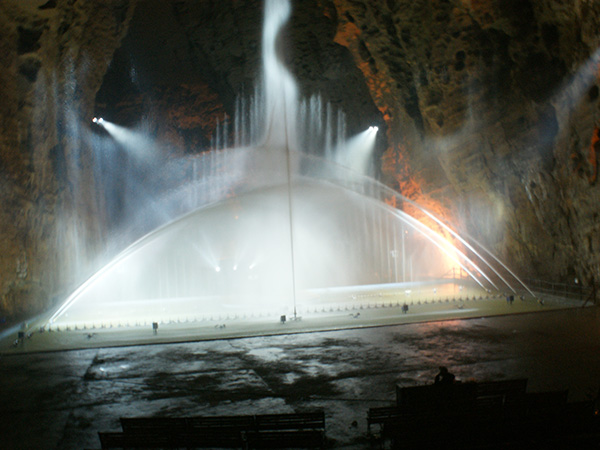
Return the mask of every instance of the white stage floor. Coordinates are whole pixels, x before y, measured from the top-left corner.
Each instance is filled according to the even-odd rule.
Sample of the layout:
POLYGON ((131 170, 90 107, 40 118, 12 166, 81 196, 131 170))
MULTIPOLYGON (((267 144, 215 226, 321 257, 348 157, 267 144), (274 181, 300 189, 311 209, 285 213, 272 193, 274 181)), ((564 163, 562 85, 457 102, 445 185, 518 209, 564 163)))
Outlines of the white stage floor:
POLYGON ((316 294, 309 306, 299 305, 295 321, 292 308, 249 314, 224 314, 196 317, 187 317, 184 303, 180 303, 181 311, 161 320, 157 319, 159 325, 156 335, 153 331, 151 316, 135 322, 129 318, 119 322, 78 322, 76 318, 70 317, 70 321, 49 325, 42 319, 26 324, 25 334, 31 336, 16 342, 18 329, 8 334, 0 342, 0 353, 15 353, 180 342, 312 332, 461 319, 537 312, 557 309, 581 307, 582 301, 544 295, 516 297, 514 302, 509 304, 504 293, 491 294, 477 287, 466 285, 462 287, 449 283, 406 286, 388 286, 364 287, 360 290, 333 290, 316 294), (284 313, 287 321, 283 324, 280 319, 284 313), (408 305, 408 312, 403 312, 403 305, 408 305), (40 327, 45 327, 45 332, 40 332, 40 327))

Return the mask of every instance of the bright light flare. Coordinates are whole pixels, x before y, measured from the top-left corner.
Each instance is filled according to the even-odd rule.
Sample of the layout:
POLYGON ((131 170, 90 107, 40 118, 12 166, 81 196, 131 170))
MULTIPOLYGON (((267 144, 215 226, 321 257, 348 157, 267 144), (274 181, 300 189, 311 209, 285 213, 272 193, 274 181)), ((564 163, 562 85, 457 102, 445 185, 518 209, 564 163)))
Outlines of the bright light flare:
POLYGON ((94 118, 92 121, 97 124, 102 126, 111 136, 118 143, 131 155, 139 159, 147 159, 153 156, 157 148, 156 142, 143 133, 138 131, 133 130, 117 125, 102 118, 94 118))
POLYGON ((376 126, 371 126, 366 130, 352 137, 346 141, 342 149, 335 154, 339 155, 337 162, 362 174, 367 174, 370 164, 371 155, 375 146, 375 140, 378 129, 376 126))

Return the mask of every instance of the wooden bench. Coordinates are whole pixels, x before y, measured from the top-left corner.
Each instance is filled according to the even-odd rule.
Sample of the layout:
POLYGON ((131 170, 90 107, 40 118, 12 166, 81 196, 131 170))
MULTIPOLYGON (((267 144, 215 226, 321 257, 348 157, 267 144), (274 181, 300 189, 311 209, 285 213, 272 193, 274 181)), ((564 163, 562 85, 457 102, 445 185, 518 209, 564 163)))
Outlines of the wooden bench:
POLYGON ((485 398, 498 397, 503 403, 511 399, 525 396, 528 379, 514 379, 498 381, 475 383, 476 382, 456 383, 449 385, 427 385, 407 387, 396 386, 396 406, 405 412, 432 411, 439 411, 447 408, 450 413, 454 410, 473 410, 483 403, 485 398))
POLYGON ((496 418, 500 417, 502 403, 500 397, 485 397, 475 400, 470 409, 462 410, 458 409, 453 411, 440 411, 421 409, 414 411, 407 411, 396 406, 380 407, 376 407, 368 409, 367 419, 368 431, 373 424, 382 426, 386 424, 390 424, 399 420, 405 420, 414 417, 432 417, 437 418, 441 416, 450 414, 460 416, 466 418, 470 415, 472 420, 477 420, 482 416, 486 417, 492 415, 496 418))
POLYGON ((176 448, 177 442, 174 442, 174 438, 168 435, 152 434, 141 434, 139 435, 135 434, 131 435, 123 432, 98 432, 102 449, 115 449, 162 448, 176 448))
POLYGON ((138 433, 114 432, 98 432, 102 449, 124 449, 169 448, 246 448, 246 437, 240 432, 236 432, 232 433, 213 430, 208 430, 204 432, 192 432, 170 433, 166 432, 138 433))
POLYGON ((157 417, 137 417, 135 418, 120 418, 120 422, 123 432, 128 433, 164 432, 183 432, 188 428, 187 419, 183 418, 157 417))
POLYGON ((370 408, 367 415, 368 432, 374 440, 375 436, 371 435, 371 425, 380 425, 378 439, 383 446, 387 440, 392 440, 392 447, 404 448, 432 448, 438 445, 446 447, 453 445, 459 446, 467 442, 473 445, 484 444, 486 436, 498 436, 501 425, 503 404, 501 396, 489 396, 477 398, 474 383, 440 386, 429 385, 421 389, 402 388, 402 400, 398 406, 370 408), (429 402, 423 406, 418 402, 429 402))
POLYGON ((567 400, 568 391, 526 393, 527 378, 494 382, 469 383, 440 387, 432 385, 398 389, 398 407, 370 408, 367 419, 368 425, 377 424, 381 426, 381 440, 391 439, 393 448, 433 448, 439 445, 449 448, 485 447, 489 442, 520 443, 530 439, 547 440, 549 436, 558 436, 561 425, 568 419, 567 400))
POLYGON ((99 432, 102 449, 133 448, 178 448, 183 447, 208 448, 284 448, 288 447, 305 448, 323 447, 325 440, 325 416, 323 410, 303 413, 225 416, 203 416, 174 418, 164 417, 120 418, 122 432, 99 432))
POLYGON ((482 382, 476 383, 476 397, 482 397, 499 396, 504 399, 516 397, 525 395, 528 381, 528 379, 524 378, 522 379, 502 380, 498 381, 482 382))
POLYGON ((568 390, 560 390, 558 391, 552 391, 526 394, 525 399, 528 414, 533 415, 544 415, 549 414, 553 415, 562 413, 566 407, 568 395, 568 390))
POLYGON ((391 423, 399 419, 401 412, 399 408, 395 406, 390 407, 376 407, 368 409, 367 420, 367 430, 369 435, 371 432, 371 425, 379 425, 381 430, 386 423, 391 423))
POLYGON ((256 429, 260 431, 291 430, 325 429, 325 415, 323 410, 302 413, 278 414, 258 415, 254 416, 256 429))
POLYGON ((544 422, 549 423, 558 419, 567 411, 567 404, 568 390, 561 390, 559 391, 554 391, 534 393, 528 393, 521 398, 511 400, 506 404, 506 408, 508 419, 513 418, 513 421, 544 422))
POLYGON ((251 449, 276 448, 323 448, 325 445, 325 440, 324 431, 315 429, 313 430, 291 430, 269 431, 259 431, 247 433, 247 446, 251 449))
POLYGON ((386 448, 385 441, 391 441, 391 448, 425 448, 448 447, 455 442, 462 442, 466 438, 471 436, 471 430, 475 424, 470 420, 470 416, 466 416, 460 411, 456 411, 456 414, 450 414, 445 411, 441 412, 422 410, 417 412, 406 412, 398 411, 397 415, 391 413, 388 417, 380 419, 381 427, 379 441, 386 448))
POLYGON ((141 443, 151 438, 161 442, 171 442, 173 447, 195 446, 194 447, 237 448, 245 447, 246 437, 247 432, 255 428, 254 416, 246 415, 242 416, 208 416, 171 418, 167 417, 133 418, 121 418, 120 420, 123 432, 132 443, 136 438, 141 443))
POLYGON ((247 434, 248 448, 322 448, 325 444, 325 415, 323 410, 302 413, 255 415, 255 430, 247 434))
POLYGON ((397 407, 406 412, 431 411, 438 411, 444 409, 471 409, 475 403, 475 400, 477 396, 476 383, 455 383, 450 385, 426 385, 410 387, 403 387, 397 386, 396 390, 397 398, 397 407))
POLYGON ((149 417, 121 418, 120 421, 123 431, 128 433, 166 430, 173 431, 188 431, 202 429, 224 429, 249 430, 255 428, 255 416, 249 415, 238 415, 236 416, 207 416, 185 417, 174 418, 166 417, 149 417))

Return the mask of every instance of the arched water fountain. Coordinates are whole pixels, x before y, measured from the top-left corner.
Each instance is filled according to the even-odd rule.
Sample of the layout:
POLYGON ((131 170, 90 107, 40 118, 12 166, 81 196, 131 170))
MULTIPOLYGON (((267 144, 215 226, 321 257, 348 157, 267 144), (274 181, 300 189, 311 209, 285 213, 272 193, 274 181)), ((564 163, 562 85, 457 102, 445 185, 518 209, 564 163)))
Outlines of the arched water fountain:
MULTIPOLYGON (((168 210, 170 219, 135 242, 73 292, 49 319, 50 326, 88 326, 117 323, 144 324, 149 322, 267 315, 296 317, 325 304, 344 304, 362 298, 376 303, 382 295, 405 296, 420 285, 431 291, 454 285, 457 270, 470 278, 471 284, 482 292, 501 289, 516 292, 517 287, 526 288, 504 267, 496 271, 486 256, 416 204, 413 208, 435 225, 435 230, 411 215, 389 205, 411 202, 366 174, 377 130, 375 126, 346 141, 343 114, 327 112, 326 124, 322 124, 323 107, 317 99, 298 101, 294 81, 274 52, 276 39, 290 12, 289 2, 266 0, 263 36, 264 93, 238 102, 238 111, 232 123, 224 123, 215 137, 213 151, 181 159, 177 164, 192 168, 190 178, 164 195, 154 206, 168 210), (233 147, 228 149, 227 138, 233 128, 233 147)), ((95 121, 124 146, 136 136, 130 131, 99 118, 95 121)))

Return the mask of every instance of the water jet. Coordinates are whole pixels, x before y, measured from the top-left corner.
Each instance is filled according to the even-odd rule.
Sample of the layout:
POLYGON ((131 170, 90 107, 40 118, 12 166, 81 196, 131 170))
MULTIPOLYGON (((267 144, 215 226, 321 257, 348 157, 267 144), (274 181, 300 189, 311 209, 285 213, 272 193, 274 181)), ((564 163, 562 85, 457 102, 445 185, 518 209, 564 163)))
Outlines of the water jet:
MULTIPOLYGON (((295 81, 276 55, 276 41, 290 13, 289 2, 266 0, 263 34, 264 85, 250 101, 239 99, 240 117, 223 120, 210 152, 185 157, 161 167, 161 171, 178 170, 182 166, 191 167, 191 176, 153 202, 153 210, 164 212, 162 222, 125 249, 72 293, 48 320, 51 324, 87 326, 99 321, 103 323, 173 321, 183 316, 201 317, 257 314, 294 317, 322 305, 324 311, 364 295, 368 308, 383 295, 407 294, 424 286, 446 292, 457 277, 456 270, 467 275, 479 289, 515 289, 499 271, 477 250, 432 214, 370 176, 369 166, 377 125, 347 140, 344 134, 343 113, 322 113, 323 107, 317 98, 298 100, 295 81), (413 204, 420 213, 434 219, 439 226, 437 231, 391 204, 413 204), (230 121, 233 125, 235 147, 227 147, 230 121), (246 109, 254 112, 249 120, 244 120, 246 109)), ((142 134, 98 118, 94 118, 122 148, 133 150, 142 164, 158 146, 142 134)))

